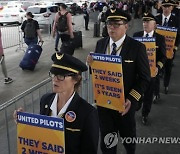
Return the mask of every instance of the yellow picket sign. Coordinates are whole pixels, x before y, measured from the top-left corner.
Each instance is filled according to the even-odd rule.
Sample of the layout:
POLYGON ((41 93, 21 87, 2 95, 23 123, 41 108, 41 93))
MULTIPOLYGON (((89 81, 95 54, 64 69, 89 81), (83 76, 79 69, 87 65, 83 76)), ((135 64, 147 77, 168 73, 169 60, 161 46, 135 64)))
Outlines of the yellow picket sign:
POLYGON ((92 77, 94 96, 94 100, 96 100, 96 104, 99 106, 114 110, 120 111, 121 112, 125 110, 124 105, 125 101, 124 94, 123 73, 122 66, 122 61, 120 56, 115 56, 100 54, 91 53, 91 54, 93 58, 93 62, 91 66, 92 73, 92 77))
POLYGON ((174 54, 174 50, 173 52, 174 47, 177 34, 177 28, 165 27, 161 26, 157 26, 156 32, 164 36, 165 37, 166 49, 166 56, 168 59, 172 59, 174 54))
POLYGON ((26 113, 22 112, 18 112, 17 115, 17 123, 18 121, 17 128, 17 148, 18 154, 22 154, 27 153, 27 154, 32 153, 36 153, 49 154, 47 153, 56 154, 65 154, 65 150, 64 131, 64 120, 61 118, 50 117, 41 115, 26 113))

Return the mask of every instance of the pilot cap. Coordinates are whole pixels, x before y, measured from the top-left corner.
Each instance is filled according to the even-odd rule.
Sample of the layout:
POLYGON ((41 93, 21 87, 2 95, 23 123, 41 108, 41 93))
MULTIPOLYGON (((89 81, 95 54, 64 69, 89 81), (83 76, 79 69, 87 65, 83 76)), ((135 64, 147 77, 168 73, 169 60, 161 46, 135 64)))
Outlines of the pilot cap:
POLYGON ((131 20, 131 16, 127 13, 119 9, 114 10, 116 11, 109 11, 108 15, 107 16, 107 20, 116 20, 114 21, 118 20, 116 21, 121 20, 125 20, 123 21, 129 22, 131 20))
POLYGON ((56 75, 61 74, 67 74, 71 73, 80 74, 85 71, 87 71, 88 68, 87 67, 83 62, 76 58, 70 55, 66 54, 58 53, 54 53, 51 58, 54 63, 53 63, 51 68, 50 71, 52 73, 56 75))

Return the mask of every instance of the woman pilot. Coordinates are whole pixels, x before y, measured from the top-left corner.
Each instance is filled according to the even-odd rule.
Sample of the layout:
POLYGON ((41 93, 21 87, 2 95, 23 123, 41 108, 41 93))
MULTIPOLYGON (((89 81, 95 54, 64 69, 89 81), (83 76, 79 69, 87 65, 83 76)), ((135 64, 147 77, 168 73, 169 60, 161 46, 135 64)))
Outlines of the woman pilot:
MULTIPOLYGON (((81 98, 77 92, 81 82, 82 77, 81 73, 87 70, 87 66, 82 62, 76 58, 66 54, 56 53, 52 55, 53 63, 49 73, 49 75, 52 79, 53 93, 49 93, 42 96, 40 103, 40 114, 45 115, 56 117, 60 117, 64 118, 65 130, 65 154, 97 154, 99 134, 99 122, 98 117, 97 110, 83 99, 81 98)), ((16 119, 16 112, 14 115, 16 119)))

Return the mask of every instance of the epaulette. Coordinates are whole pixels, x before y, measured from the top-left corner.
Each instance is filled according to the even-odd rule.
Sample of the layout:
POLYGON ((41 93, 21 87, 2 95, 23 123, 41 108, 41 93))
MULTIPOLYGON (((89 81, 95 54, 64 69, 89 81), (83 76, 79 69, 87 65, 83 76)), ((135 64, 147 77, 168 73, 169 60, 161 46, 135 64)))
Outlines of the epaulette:
POLYGON ((141 94, 135 90, 133 89, 132 89, 129 94, 133 97, 135 98, 133 99, 137 99, 135 100, 139 101, 141 97, 141 94))

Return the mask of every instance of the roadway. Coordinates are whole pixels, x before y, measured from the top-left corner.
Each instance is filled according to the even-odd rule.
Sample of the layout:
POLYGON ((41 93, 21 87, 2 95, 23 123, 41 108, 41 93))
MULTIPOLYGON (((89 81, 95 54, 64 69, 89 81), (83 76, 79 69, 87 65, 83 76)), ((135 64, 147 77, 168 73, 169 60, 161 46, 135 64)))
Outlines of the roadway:
MULTIPOLYGON (((166 96, 161 85, 161 98, 158 104, 152 104, 152 110, 149 117, 149 123, 146 127, 141 124, 141 116, 140 111, 136 113, 137 127, 137 136, 144 137, 180 137, 180 102, 180 83, 177 81, 180 77, 179 69, 180 65, 180 55, 178 52, 174 61, 175 66, 173 68, 172 75, 172 79, 169 88, 169 92, 166 96)), ((33 72, 29 71, 22 71, 18 66, 21 59, 25 52, 21 51, 15 52, 17 47, 10 48, 5 50, 6 60, 9 76, 13 78, 14 82, 5 86, 2 73, 0 75, 0 104, 1 104, 28 89, 34 85, 40 82, 48 77, 48 72, 52 62, 50 58, 54 51, 54 40, 50 37, 46 37, 45 42, 43 46, 43 52, 37 65, 33 72)), ((91 21, 89 27, 91 31, 84 31, 82 16, 77 16, 74 20, 75 23, 78 23, 78 26, 74 28, 77 30, 82 30, 83 34, 83 48, 81 49, 75 50, 75 56, 85 62, 87 56, 89 52, 94 50, 96 42, 99 38, 93 38, 93 24, 91 21)), ((137 144, 137 154, 180 154, 180 145, 167 143, 168 144, 161 144, 156 143, 152 144, 137 144)), ((133 32, 137 31, 142 30, 142 25, 141 20, 137 19, 130 23, 128 34, 132 36, 133 32)), ((125 154, 125 151, 120 142, 118 145, 118 154, 125 154)), ((101 154, 100 149, 98 154, 101 154)))

